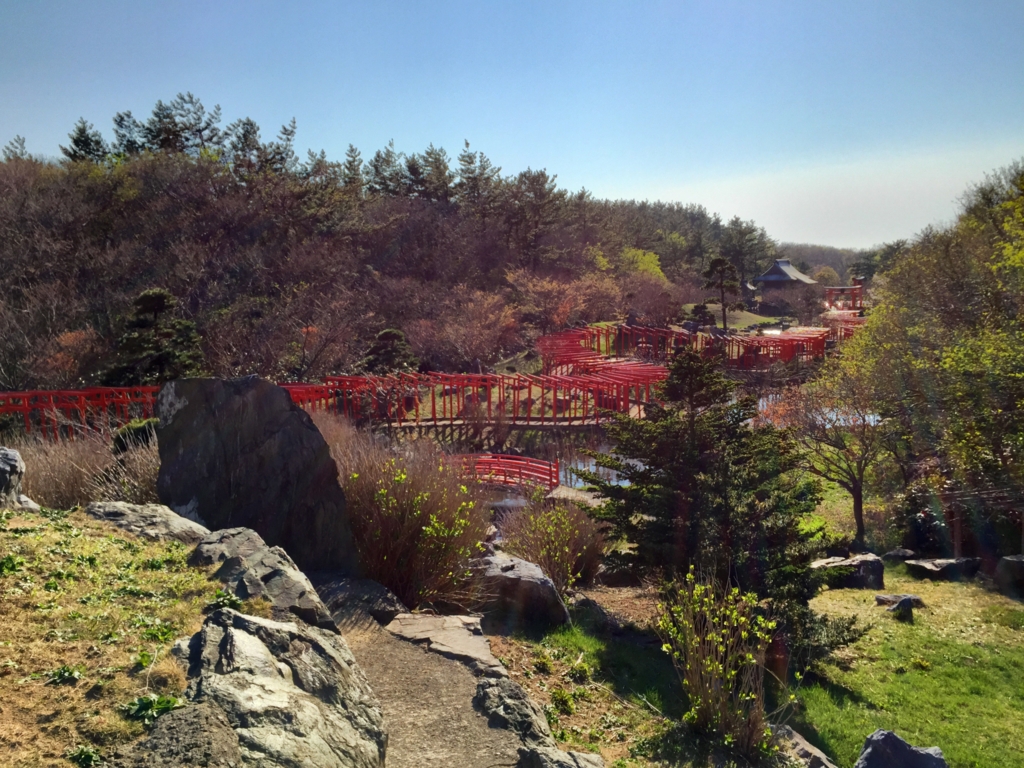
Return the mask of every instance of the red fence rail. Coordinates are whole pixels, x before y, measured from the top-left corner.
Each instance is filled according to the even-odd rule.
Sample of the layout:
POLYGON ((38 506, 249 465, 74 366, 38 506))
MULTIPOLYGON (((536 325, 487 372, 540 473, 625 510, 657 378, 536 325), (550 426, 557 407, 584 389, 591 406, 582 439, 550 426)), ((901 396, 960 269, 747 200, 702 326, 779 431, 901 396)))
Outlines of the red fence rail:
MULTIPOLYGON (((656 398, 656 385, 668 376, 663 363, 685 346, 722 355, 728 365, 751 370, 777 362, 805 361, 824 357, 827 341, 846 339, 863 319, 851 317, 855 313, 837 313, 837 323, 825 328, 798 328, 774 335, 715 335, 672 329, 631 326, 588 327, 547 335, 536 342, 544 363, 541 375, 453 374, 440 373, 326 377, 322 383, 282 384, 296 403, 309 410, 328 410, 360 421, 400 427, 488 424, 556 426, 597 425, 608 419, 608 413, 643 414, 643 406, 656 398)), ((0 415, 20 414, 27 433, 39 429, 45 437, 57 437, 63 424, 117 424, 152 415, 158 386, 51 391, 0 392, 0 415)))
POLYGON ((459 455, 452 457, 462 462, 463 473, 487 483, 510 486, 541 486, 550 490, 559 485, 559 463, 512 455, 483 453, 459 455))

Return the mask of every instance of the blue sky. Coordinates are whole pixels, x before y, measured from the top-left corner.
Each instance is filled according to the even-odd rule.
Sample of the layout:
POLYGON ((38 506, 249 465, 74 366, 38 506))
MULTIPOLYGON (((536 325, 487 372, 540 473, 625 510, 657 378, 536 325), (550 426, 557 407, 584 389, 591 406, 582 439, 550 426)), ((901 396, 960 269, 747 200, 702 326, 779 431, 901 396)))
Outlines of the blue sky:
POLYGON ((368 157, 392 138, 400 151, 421 151, 431 142, 456 155, 466 138, 507 172, 546 167, 568 189, 586 188, 599 197, 697 202, 727 217, 754 219, 778 239, 857 247, 913 235, 929 224, 952 220, 959 195, 986 173, 1024 156, 1024 1, 844 2, 450 2, 59 2, 2 0, 0 35, 0 144, 22 134, 31 152, 55 157, 75 121, 83 115, 110 137, 113 113, 128 109, 143 118, 157 101, 187 90, 223 109, 225 122, 251 115, 269 136, 294 116, 299 124, 297 144, 340 159, 351 142, 368 157))

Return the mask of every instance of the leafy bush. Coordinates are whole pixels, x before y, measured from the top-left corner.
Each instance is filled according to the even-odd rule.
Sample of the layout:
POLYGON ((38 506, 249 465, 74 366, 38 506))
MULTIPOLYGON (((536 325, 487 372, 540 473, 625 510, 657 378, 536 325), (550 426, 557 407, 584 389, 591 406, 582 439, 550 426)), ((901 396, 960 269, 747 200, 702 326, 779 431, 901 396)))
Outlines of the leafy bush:
POLYGON ((588 583, 596 574, 604 548, 604 538, 601 526, 578 507, 558 504, 545 504, 542 499, 535 498, 526 508, 509 512, 500 521, 504 549, 510 553, 539 565, 552 580, 560 593, 564 593, 577 583, 588 583))
POLYGON ((127 719, 139 721, 148 727, 159 717, 184 705, 179 699, 173 696, 161 695, 151 693, 139 697, 121 706, 120 710, 127 719))
POLYGON ((101 765, 103 761, 100 753, 93 747, 86 745, 81 745, 70 749, 65 754, 65 758, 80 768, 90 768, 101 765))
POLYGON ((366 576, 385 585, 410 608, 441 600, 457 602, 469 574, 469 560, 479 550, 488 522, 475 485, 464 481, 457 466, 451 465, 433 444, 415 443, 400 456, 339 419, 322 413, 314 418, 330 446, 340 471, 355 542, 366 576))
POLYGON ((82 674, 81 669, 76 666, 70 666, 65 664, 49 673, 46 683, 50 685, 75 685, 80 681, 82 674))
POLYGON ((112 445, 113 455, 121 455, 132 449, 154 444, 156 439, 156 428, 159 422, 158 418, 150 418, 146 419, 135 419, 115 430, 112 445))
POLYGON ((764 709, 764 661, 775 624, 758 613, 757 596, 733 588, 725 592, 712 585, 698 583, 692 566, 683 583, 666 589, 658 627, 689 700, 690 708, 683 718, 695 731, 746 757, 754 757, 769 750, 771 736, 764 709))

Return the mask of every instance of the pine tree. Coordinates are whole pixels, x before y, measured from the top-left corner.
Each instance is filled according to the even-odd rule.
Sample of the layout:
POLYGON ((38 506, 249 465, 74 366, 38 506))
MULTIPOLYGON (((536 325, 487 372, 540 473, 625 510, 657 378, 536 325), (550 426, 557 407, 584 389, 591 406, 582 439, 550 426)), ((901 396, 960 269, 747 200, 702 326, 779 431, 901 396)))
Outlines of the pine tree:
POLYGON ((728 330, 727 319, 727 310, 733 307, 726 301, 726 294, 738 294, 740 290, 736 268, 726 259, 720 256, 715 256, 701 275, 705 279, 702 288, 716 290, 720 295, 723 330, 728 330))
POLYGON ((69 134, 70 147, 59 146, 62 154, 71 161, 89 161, 98 163, 104 161, 109 152, 109 148, 99 131, 83 117, 77 122, 73 131, 69 134))
POLYGON ((172 294, 164 289, 158 288, 144 291, 133 302, 134 310, 125 332, 118 341, 116 361, 103 377, 103 384, 110 386, 126 386, 161 383, 168 380, 197 375, 201 370, 203 359, 201 340, 193 322, 170 316, 177 303, 172 294))
POLYGON ((606 502, 596 516, 612 525, 611 534, 636 546, 629 558, 634 566, 678 578, 693 566, 704 579, 736 587, 773 602, 779 615, 796 616, 805 610, 818 585, 808 565, 816 549, 805 523, 820 498, 817 484, 793 477, 800 458, 788 434, 772 427, 751 425, 758 408, 753 398, 736 397, 735 385, 723 375, 719 361, 685 349, 674 359, 663 391, 664 405, 649 404, 642 420, 619 413, 607 431, 615 446, 611 453, 595 455, 598 466, 613 470, 620 480, 610 481, 593 472, 580 472, 581 478, 595 486, 606 502))

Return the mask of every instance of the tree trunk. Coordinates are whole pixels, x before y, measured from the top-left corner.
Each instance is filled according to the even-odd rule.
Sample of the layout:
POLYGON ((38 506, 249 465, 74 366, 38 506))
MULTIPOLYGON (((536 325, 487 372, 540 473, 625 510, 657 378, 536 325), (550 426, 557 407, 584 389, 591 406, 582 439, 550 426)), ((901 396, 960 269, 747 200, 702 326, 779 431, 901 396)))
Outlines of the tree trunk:
POLYGON ((863 509, 863 487, 858 483, 851 491, 853 502, 853 509, 856 526, 856 539, 859 543, 863 544, 866 534, 865 529, 863 509))
POLYGON ((723 330, 728 330, 727 321, 727 307, 725 297, 725 291, 724 286, 721 290, 721 302, 722 310, 723 330))

